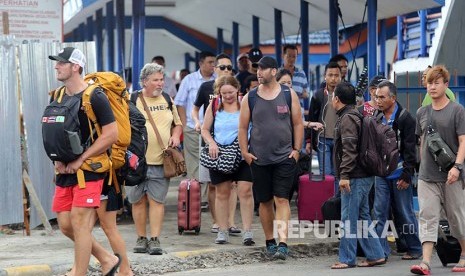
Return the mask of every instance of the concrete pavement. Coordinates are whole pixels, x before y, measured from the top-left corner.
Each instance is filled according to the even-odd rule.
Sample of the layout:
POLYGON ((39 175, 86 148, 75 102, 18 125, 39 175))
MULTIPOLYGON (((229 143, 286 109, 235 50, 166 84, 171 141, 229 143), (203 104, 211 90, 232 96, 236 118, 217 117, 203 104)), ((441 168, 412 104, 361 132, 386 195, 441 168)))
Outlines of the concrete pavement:
MULTIPOLYGON (((209 212, 203 212, 200 235, 196 235, 192 232, 186 232, 182 235, 178 235, 177 224, 177 189, 180 179, 172 179, 167 200, 164 225, 160 241, 165 254, 158 256, 132 253, 132 249, 135 245, 137 237, 135 233, 135 228, 131 220, 126 220, 119 223, 119 230, 126 242, 129 258, 132 264, 159 266, 157 271, 161 273, 172 271, 180 271, 188 269, 221 266, 222 264, 215 261, 208 263, 209 256, 217 256, 223 252, 231 252, 250 258, 254 258, 260 255, 264 248, 265 240, 258 216, 254 216, 254 222, 252 228, 256 245, 252 247, 242 246, 242 235, 230 236, 230 244, 218 245, 213 242, 217 235, 210 232, 212 222, 209 212)), ((73 265, 73 244, 57 229, 54 234, 48 236, 44 230, 31 230, 31 236, 24 236, 21 230, 12 235, 0 235, 0 276, 9 275, 52 275, 63 274, 73 265)), ((290 248, 301 255, 326 255, 334 253, 337 245, 337 238, 318 239, 311 233, 306 233, 303 238, 294 238, 289 240, 290 248)), ((97 224, 93 233, 96 239, 109 249, 109 244, 101 228, 97 224)), ((292 219, 297 219, 297 211, 293 200, 291 204, 292 219)), ((236 212, 236 225, 241 228, 239 205, 236 212)), ((96 260, 92 258, 91 265, 96 265, 96 260)))

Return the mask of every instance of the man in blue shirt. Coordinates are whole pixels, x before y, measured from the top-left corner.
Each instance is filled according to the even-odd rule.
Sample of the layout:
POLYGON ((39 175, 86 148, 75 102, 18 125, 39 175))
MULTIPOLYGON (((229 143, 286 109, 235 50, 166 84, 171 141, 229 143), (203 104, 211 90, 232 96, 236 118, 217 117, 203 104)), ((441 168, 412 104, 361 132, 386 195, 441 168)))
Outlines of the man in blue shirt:
POLYGON ((412 178, 416 164, 416 149, 415 120, 406 109, 404 109, 396 100, 397 89, 395 85, 389 81, 385 80, 378 85, 375 98, 378 110, 373 115, 382 119, 383 124, 389 125, 396 131, 400 154, 400 158, 398 168, 390 175, 386 177, 376 177, 375 184, 375 198, 374 209, 375 219, 379 221, 376 226, 376 231, 379 237, 386 258, 390 255, 390 249, 386 237, 381 236, 388 231, 384 231, 387 226, 386 224, 391 208, 396 222, 396 228, 402 238, 405 242, 407 249, 407 253, 401 258, 404 260, 411 260, 419 258, 422 253, 421 243, 418 236, 418 223, 414 214, 413 203, 412 178))

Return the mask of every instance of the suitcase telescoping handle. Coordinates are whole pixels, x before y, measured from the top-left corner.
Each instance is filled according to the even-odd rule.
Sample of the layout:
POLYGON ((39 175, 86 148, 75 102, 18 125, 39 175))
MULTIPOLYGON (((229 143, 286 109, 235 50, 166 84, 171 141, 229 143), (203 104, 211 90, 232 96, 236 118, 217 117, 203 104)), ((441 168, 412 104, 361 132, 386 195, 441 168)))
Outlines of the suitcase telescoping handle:
MULTIPOLYGON (((325 127, 323 124, 323 152, 322 157, 323 155, 322 166, 322 173, 321 177, 324 181, 325 177, 325 156, 324 151, 325 153, 326 147, 325 127)), ((312 163, 313 159, 312 156, 313 152, 313 148, 314 147, 310 146, 310 154, 309 152, 310 158, 309 178, 310 179, 312 179, 312 163)), ((317 145, 317 154, 319 154, 319 142, 320 144, 319 138, 318 138, 317 145)), ((313 141, 313 136, 312 138, 313 132, 314 131, 310 131, 310 141, 313 141)), ((319 133, 318 136, 316 136, 319 137, 319 133)))

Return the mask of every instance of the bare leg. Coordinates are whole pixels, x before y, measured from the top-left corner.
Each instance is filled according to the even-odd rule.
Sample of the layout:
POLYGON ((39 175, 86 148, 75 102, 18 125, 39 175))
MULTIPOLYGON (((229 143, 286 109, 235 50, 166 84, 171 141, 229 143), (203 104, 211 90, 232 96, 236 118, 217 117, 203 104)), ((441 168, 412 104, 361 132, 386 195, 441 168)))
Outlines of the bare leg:
POLYGON ((237 185, 237 193, 239 197, 242 222, 244 231, 248 231, 251 230, 251 226, 253 219, 253 213, 254 203, 252 189, 252 182, 239 181, 237 185))
POLYGON ((237 207, 238 196, 237 191, 237 185, 234 181, 233 183, 232 181, 230 194, 229 201, 229 219, 228 217, 230 227, 236 227, 235 220, 235 215, 237 207))
POLYGON ((153 200, 152 198, 148 197, 149 205, 149 215, 150 233, 151 237, 158 237, 160 236, 164 218, 164 204, 159 203, 153 200))
POLYGON ((217 227, 216 213, 215 210, 216 205, 215 204, 216 190, 215 186, 210 183, 212 182, 208 182, 208 199, 210 212, 212 219, 212 227, 217 227))
POLYGON ((147 213, 147 197, 145 194, 139 201, 133 204, 132 205, 132 214, 135 225, 136 231, 138 237, 146 237, 146 233, 147 213))
POLYGON ((216 203, 215 209, 216 213, 217 223, 221 231, 227 231, 230 225, 228 224, 229 212, 229 202, 231 190, 231 181, 227 181, 216 185, 216 194, 215 205, 216 203))
POLYGON ((265 236, 265 239, 268 240, 273 239, 273 223, 274 217, 273 200, 270 200, 266 202, 261 202, 259 208, 260 219, 265 236))
POLYGON ((114 252, 120 255, 122 260, 119 271, 118 275, 123 275, 132 276, 133 274, 132 269, 131 271, 129 260, 127 255, 125 242, 118 230, 116 223, 116 219, 117 211, 106 211, 107 200, 103 200, 105 201, 101 201, 101 206, 97 209, 97 213, 100 221, 100 224, 107 237, 114 252))
POLYGON ((274 201, 276 205, 276 220, 281 223, 282 227, 284 227, 282 232, 278 232, 279 238, 279 242, 283 242, 286 243, 288 234, 288 224, 290 217, 290 209, 289 200, 286 198, 282 198, 274 197, 274 201))
MULTIPOLYGON (((118 258, 114 255, 109 252, 101 246, 101 244, 97 242, 93 236, 91 236, 92 242, 92 255, 96 257, 99 261, 102 267, 102 271, 108 271, 118 262, 118 258)), ((60 229, 62 233, 73 241, 75 240, 73 229, 71 222, 71 212, 66 211, 57 213, 58 222, 60 229)), ((96 219, 95 213, 93 213, 92 218, 89 222, 89 227, 92 229, 96 219)), ((71 276, 76 274, 76 264, 74 264, 71 270, 67 275, 71 276)))

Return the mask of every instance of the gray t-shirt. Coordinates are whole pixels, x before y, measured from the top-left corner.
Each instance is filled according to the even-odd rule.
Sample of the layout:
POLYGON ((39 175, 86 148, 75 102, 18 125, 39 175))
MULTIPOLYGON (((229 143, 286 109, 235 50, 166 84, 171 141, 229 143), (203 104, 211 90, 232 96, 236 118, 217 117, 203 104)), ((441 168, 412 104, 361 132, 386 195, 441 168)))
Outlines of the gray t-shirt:
POLYGON ((258 158, 254 163, 261 166, 273 164, 277 164, 287 159, 293 148, 292 141, 292 129, 290 115, 290 111, 284 94, 282 91, 272 100, 266 100, 262 98, 257 94, 255 104, 252 113, 252 126, 250 140, 250 152, 258 158))
MULTIPOLYGON (((459 146, 458 136, 465 135, 465 110, 463 106, 454 102, 449 102, 442 110, 432 110, 432 122, 441 137, 456 154, 459 146)), ((419 174, 419 179, 429 182, 446 182, 448 172, 441 172, 432 155, 426 147, 425 136, 428 126, 428 117, 431 109, 431 105, 418 108, 416 120, 416 135, 417 135, 423 138, 423 144, 421 149, 421 158, 419 174)))

